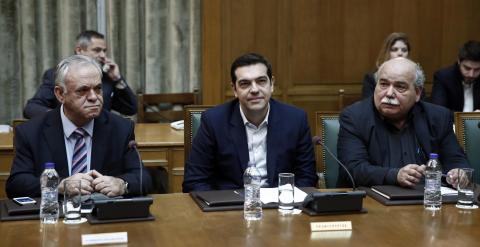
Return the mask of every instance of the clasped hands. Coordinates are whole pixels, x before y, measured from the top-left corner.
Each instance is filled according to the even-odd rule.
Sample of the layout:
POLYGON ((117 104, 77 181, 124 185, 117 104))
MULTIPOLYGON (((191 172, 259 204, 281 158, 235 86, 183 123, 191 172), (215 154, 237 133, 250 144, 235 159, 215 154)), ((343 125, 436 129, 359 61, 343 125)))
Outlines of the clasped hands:
POLYGON ((110 176, 103 175, 96 170, 92 170, 86 173, 78 173, 71 176, 62 180, 59 185, 58 189, 60 193, 64 193, 64 181, 69 180, 81 180, 81 191, 82 195, 88 195, 95 192, 98 192, 110 197, 120 196, 125 193, 125 183, 122 179, 110 176))
MULTIPOLYGON (((400 169, 397 175, 397 181, 400 186, 407 187, 414 187, 422 178, 425 175, 426 165, 408 164, 400 169)), ((447 177, 446 181, 454 187, 452 188, 456 188, 460 182, 462 184, 468 182, 465 175, 461 169, 454 168, 447 173, 447 177)))

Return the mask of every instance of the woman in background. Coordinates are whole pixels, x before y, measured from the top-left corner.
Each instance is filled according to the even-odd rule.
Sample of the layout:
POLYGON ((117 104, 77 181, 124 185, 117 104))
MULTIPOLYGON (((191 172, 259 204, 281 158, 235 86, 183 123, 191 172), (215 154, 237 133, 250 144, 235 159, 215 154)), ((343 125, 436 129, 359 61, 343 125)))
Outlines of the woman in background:
MULTIPOLYGON (((385 40, 380 51, 376 61, 376 71, 373 73, 367 73, 363 79, 362 98, 367 98, 374 94, 373 93, 375 89, 376 83, 376 74, 378 69, 384 62, 393 58, 399 57, 403 57, 408 58, 411 49, 409 41, 407 35, 404 33, 393 32, 385 40)), ((422 96, 424 94, 422 91, 422 96)))

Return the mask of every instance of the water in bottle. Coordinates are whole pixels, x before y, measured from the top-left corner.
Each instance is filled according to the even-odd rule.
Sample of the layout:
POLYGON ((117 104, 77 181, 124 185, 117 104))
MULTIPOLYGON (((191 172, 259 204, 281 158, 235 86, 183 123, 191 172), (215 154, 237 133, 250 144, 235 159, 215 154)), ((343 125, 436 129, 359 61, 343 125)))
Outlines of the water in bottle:
POLYGON ((262 204, 260 198, 261 176, 258 170, 253 162, 249 162, 247 168, 244 173, 244 187, 245 191, 244 196, 245 194, 244 209, 244 218, 247 220, 260 220, 262 217, 262 204))
POLYGON ((41 189, 40 219, 42 223, 49 224, 54 224, 58 221, 59 215, 58 190, 59 176, 55 169, 55 164, 49 162, 45 164, 45 169, 42 174, 40 179, 41 189))
POLYGON ((429 161, 427 162, 425 174, 424 200, 424 208, 427 210, 432 210, 432 211, 441 209, 442 202, 441 189, 441 166, 438 159, 438 154, 431 152, 429 161))

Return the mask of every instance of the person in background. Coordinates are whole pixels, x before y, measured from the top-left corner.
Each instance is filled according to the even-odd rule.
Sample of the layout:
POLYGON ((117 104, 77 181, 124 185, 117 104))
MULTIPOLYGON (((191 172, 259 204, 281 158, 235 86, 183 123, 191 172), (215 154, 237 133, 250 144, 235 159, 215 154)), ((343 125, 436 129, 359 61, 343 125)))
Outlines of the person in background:
MULTIPOLYGON (((106 56, 107 49, 105 39, 103 35, 95 31, 88 30, 81 33, 77 36, 76 43, 74 49, 75 54, 88 56, 96 60, 102 67, 103 72, 102 81, 102 87, 104 103, 103 106, 107 111, 114 110, 125 115, 132 115, 136 114, 137 108, 137 104, 136 97, 121 74, 118 65, 112 60, 106 56)), ((54 95, 55 79, 55 68, 51 68, 44 73, 40 87, 33 97, 27 101, 23 113, 24 117, 28 119, 41 115, 57 107, 61 104, 54 95)))
POLYGON ((149 174, 143 169, 134 149, 129 147, 130 143, 134 138, 134 122, 102 109, 103 105, 102 82, 102 70, 96 61, 89 57, 81 55, 74 55, 61 61, 56 70, 56 78, 54 92, 60 105, 44 114, 16 127, 15 134, 15 154, 9 178, 6 183, 6 191, 9 198, 26 196, 33 197, 40 197, 40 177, 46 162, 53 162, 61 180, 59 187, 59 192, 64 193, 63 180, 81 180, 82 194, 101 193, 110 197, 126 195, 136 195, 147 193, 151 186, 151 180, 149 174))
MULTIPOLYGON (((412 187, 419 183, 424 175, 426 162, 430 153, 438 153, 443 171, 448 176, 447 182, 455 187, 458 182, 458 169, 453 168, 469 167, 468 161, 453 132, 453 115, 449 109, 420 100, 425 78, 423 72, 420 67, 409 59, 399 57, 387 61, 379 67, 374 96, 362 100, 346 108, 340 115, 340 126, 337 149, 339 158, 351 172, 357 186, 390 185, 397 185, 407 187, 412 187)), ((337 187, 352 187, 351 183, 344 169, 339 169, 339 176, 337 182, 337 187)))
POLYGON ((364 76, 362 90, 362 98, 367 98, 373 95, 375 89, 376 83, 376 77, 379 66, 385 62, 393 58, 400 57, 408 58, 411 50, 411 46, 408 37, 405 33, 395 32, 387 36, 387 37, 384 41, 379 53, 375 64, 377 69, 374 73, 368 73, 364 76))
POLYGON ((244 188, 243 175, 249 161, 254 162, 259 171, 262 178, 262 187, 278 187, 278 174, 287 172, 295 174, 295 185, 301 187, 315 187, 318 179, 315 166, 314 150, 306 113, 298 108, 282 103, 271 98, 274 87, 274 79, 270 63, 261 55, 250 53, 238 57, 231 66, 231 87, 236 99, 208 110, 201 115, 201 123, 192 144, 192 150, 185 165, 185 173, 183 185, 183 192, 209 190, 233 189, 244 188))
POLYGON ((460 49, 458 55, 458 60, 451 66, 438 70, 434 75, 434 80, 432 92, 432 103, 446 107, 455 112, 465 112, 480 111, 480 42, 471 40, 465 43, 460 49))

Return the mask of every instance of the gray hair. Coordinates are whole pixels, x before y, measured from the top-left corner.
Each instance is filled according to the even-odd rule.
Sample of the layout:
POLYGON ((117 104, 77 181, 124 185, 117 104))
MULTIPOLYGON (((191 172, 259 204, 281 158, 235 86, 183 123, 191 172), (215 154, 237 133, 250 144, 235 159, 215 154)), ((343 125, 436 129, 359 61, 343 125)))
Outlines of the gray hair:
MULTIPOLYGON (((423 70, 419 63, 416 63, 411 60, 407 58, 393 58, 396 59, 405 59, 414 64, 415 64, 415 75, 414 84, 416 88, 422 88, 424 87, 425 77, 423 70)), ((383 69, 384 65, 389 61, 385 61, 374 74, 375 83, 376 82, 378 82, 378 75, 379 71, 383 69)))
POLYGON ((94 67, 100 76, 101 78, 102 76, 102 71, 98 63, 93 59, 87 56, 81 55, 73 55, 64 59, 57 65, 55 75, 55 84, 59 86, 60 86, 66 90, 65 79, 70 69, 75 66, 86 66, 90 65, 94 66, 94 67))
POLYGON ((415 70, 415 78, 414 83, 417 88, 422 88, 424 87, 425 77, 424 72, 422 68, 419 63, 416 63, 415 70))

